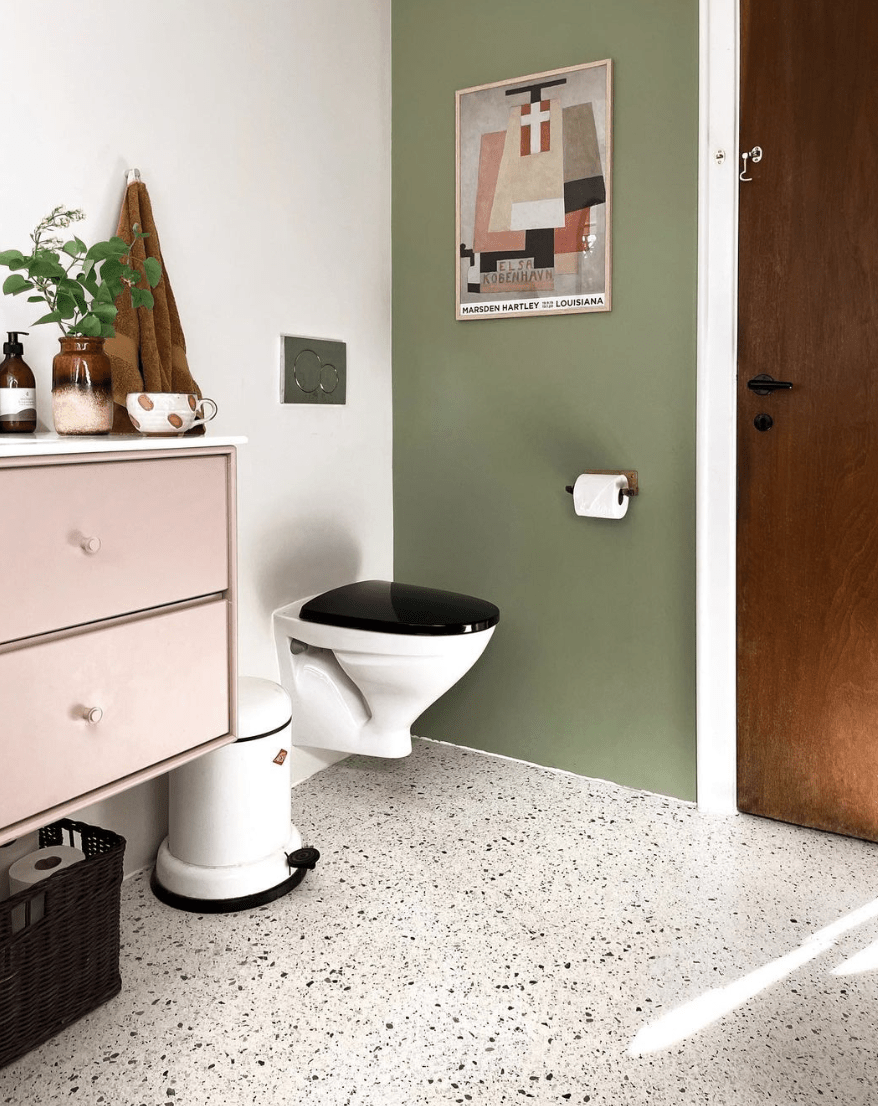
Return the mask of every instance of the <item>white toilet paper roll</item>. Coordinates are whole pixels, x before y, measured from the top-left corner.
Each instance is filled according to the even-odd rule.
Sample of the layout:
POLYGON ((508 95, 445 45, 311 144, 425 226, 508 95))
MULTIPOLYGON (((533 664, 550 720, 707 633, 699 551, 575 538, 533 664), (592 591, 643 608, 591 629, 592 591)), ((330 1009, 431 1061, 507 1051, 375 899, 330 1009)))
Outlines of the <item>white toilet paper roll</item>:
POLYGON ((620 496, 621 491, 628 488, 628 478, 623 474, 611 475, 605 474, 587 473, 579 475, 573 486, 574 509, 577 515, 596 518, 621 519, 627 512, 629 504, 629 497, 624 495, 620 496))
POLYGON ((40 849, 26 855, 11 865, 8 875, 11 895, 27 889, 53 873, 85 859, 85 854, 80 850, 72 846, 60 845, 40 849))
MULTIPOLYGON (((10 895, 29 889, 55 872, 86 859, 83 851, 71 846, 60 845, 47 847, 25 855, 12 864, 8 872, 10 895)), ((15 933, 28 923, 32 925, 44 916, 45 896, 40 894, 13 910, 12 921, 12 932, 15 933), (29 904, 29 918, 26 908, 29 904)))

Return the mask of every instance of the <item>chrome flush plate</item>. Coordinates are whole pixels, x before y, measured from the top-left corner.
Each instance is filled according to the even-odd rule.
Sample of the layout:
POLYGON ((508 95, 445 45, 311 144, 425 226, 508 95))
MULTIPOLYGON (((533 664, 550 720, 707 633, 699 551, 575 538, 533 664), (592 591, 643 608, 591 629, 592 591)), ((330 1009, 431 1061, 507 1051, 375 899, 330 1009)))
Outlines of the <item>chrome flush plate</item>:
POLYGON ((346 343, 338 341, 295 336, 282 335, 281 348, 281 403, 346 404, 346 343))

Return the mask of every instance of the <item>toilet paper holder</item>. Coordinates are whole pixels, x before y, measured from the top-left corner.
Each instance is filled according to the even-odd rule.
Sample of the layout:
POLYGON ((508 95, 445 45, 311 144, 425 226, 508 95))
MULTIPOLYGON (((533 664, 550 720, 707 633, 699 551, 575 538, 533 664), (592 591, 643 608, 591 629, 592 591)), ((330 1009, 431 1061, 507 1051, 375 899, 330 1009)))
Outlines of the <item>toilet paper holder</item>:
MULTIPOLYGON (((635 470, 587 470, 587 475, 623 475, 627 477, 628 483, 628 488, 620 490, 619 504, 622 500, 621 496, 636 497, 639 493, 638 472, 635 470)), ((573 494, 574 489, 573 485, 568 485, 564 487, 567 493, 573 494)))

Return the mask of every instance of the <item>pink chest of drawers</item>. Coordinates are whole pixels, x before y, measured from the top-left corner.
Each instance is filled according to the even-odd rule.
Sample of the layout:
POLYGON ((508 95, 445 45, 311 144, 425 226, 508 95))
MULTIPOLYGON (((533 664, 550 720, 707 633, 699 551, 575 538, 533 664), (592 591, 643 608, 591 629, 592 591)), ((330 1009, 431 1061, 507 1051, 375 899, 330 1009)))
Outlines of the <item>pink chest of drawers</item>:
POLYGON ((229 444, 179 448, 0 456, 0 503, 5 517, 0 594, 0 843, 171 768, 235 738, 235 450, 229 444))

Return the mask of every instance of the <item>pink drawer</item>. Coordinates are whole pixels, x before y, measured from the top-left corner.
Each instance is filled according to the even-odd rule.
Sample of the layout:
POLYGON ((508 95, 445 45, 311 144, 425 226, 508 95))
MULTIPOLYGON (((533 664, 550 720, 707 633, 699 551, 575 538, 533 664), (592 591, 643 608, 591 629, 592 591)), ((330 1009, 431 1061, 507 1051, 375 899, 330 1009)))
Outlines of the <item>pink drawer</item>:
POLYGON ((0 655, 0 702, 3 706, 0 730, 0 824, 6 825, 67 801, 204 742, 229 733, 229 653, 228 606, 222 599, 180 610, 147 616, 58 639, 26 644, 0 655), (100 720, 90 724, 85 715, 94 707, 101 712, 100 720))
POLYGON ((226 590, 229 583, 229 553, 228 461, 225 455, 41 465, 0 469, 0 496, 7 522, 3 560, 4 578, 13 589, 0 604, 0 641, 8 641, 226 590))

